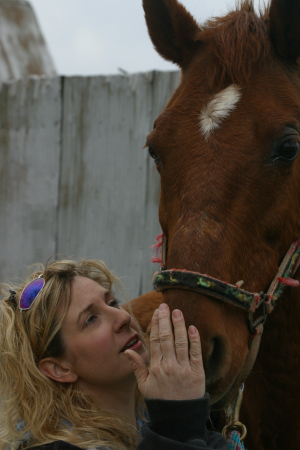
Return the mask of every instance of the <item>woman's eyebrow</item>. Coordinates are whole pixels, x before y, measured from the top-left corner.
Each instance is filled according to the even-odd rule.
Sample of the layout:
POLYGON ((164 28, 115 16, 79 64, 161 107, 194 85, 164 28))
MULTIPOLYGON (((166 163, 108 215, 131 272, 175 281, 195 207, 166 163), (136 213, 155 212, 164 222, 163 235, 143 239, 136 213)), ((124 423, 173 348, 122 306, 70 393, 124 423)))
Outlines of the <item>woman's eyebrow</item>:
MULTIPOLYGON (((92 310, 95 304, 94 303, 90 303, 89 305, 80 312, 78 316, 77 323, 78 324, 82 315, 91 310, 92 310)), ((107 301, 112 294, 112 292, 111 290, 107 290, 104 294, 104 301, 107 302, 107 301)))
POLYGON ((107 290, 104 294, 104 299, 106 303, 107 301, 112 294, 113 296, 113 292, 111 290, 107 290))

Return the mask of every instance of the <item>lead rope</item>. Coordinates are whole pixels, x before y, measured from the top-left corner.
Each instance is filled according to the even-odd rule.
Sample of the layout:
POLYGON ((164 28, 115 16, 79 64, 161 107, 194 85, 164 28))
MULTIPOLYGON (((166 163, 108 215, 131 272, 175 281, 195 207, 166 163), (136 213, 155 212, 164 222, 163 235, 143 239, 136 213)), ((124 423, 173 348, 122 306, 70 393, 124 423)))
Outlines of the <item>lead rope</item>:
POLYGON ((243 442, 241 441, 241 437, 239 432, 237 431, 233 431, 228 433, 227 440, 229 450, 245 450, 245 448, 243 442))

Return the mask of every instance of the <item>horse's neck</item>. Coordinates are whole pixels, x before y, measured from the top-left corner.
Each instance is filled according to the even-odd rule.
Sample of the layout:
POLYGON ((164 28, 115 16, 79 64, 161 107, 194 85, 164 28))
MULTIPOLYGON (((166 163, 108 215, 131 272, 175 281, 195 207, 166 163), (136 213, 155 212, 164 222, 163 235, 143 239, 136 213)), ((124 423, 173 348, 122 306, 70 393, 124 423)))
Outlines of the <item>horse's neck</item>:
POLYGON ((273 313, 268 317, 263 336, 257 360, 252 371, 245 383, 245 389, 244 402, 241 417, 249 430, 249 436, 247 446, 248 450, 277 450, 285 448, 300 448, 300 294, 299 289, 289 289, 279 301, 273 313))

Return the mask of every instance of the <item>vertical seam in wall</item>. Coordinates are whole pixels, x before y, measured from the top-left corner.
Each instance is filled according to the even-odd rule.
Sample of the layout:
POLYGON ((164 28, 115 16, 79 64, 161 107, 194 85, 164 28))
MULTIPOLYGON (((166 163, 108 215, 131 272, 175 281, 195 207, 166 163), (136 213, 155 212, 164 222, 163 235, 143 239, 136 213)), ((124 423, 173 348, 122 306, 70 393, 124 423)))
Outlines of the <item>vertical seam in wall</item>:
POLYGON ((59 148, 59 160, 58 169, 59 171, 58 176, 57 195, 56 218, 55 246, 55 259, 57 259, 59 250, 58 246, 60 229, 60 205, 61 195, 62 173, 63 147, 63 142, 64 120, 64 96, 65 76, 60 77, 61 82, 60 89, 60 100, 61 104, 60 111, 60 125, 59 148))

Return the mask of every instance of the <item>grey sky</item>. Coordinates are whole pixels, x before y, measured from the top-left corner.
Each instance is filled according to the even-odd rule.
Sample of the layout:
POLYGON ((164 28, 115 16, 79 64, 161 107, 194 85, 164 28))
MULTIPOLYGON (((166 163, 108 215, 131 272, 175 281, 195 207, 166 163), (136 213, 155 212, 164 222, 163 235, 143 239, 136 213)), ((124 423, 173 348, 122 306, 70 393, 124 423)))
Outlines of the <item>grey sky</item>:
MULTIPOLYGON (((173 70, 177 67, 165 61, 154 51, 146 30, 141 0, 29 0, 34 8, 59 74, 70 75, 88 75, 117 73, 120 67, 131 73, 147 71, 155 69, 162 70, 173 70)), ((234 8, 235 0, 224 1, 220 0, 183 0, 181 1, 197 20, 200 23, 212 16, 222 15, 229 9, 234 8)))

